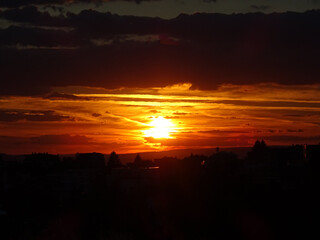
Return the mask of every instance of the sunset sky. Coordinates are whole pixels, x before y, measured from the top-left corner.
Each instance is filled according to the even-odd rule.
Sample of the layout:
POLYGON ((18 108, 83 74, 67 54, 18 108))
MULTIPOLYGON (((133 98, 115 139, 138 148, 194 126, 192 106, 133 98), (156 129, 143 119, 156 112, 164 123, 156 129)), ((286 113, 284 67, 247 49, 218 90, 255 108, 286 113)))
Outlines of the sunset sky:
POLYGON ((177 0, 137 1, 123 0, 103 1, 77 0, 5 0, 0 2, 0 153, 21 154, 36 152, 65 153, 85 152, 120 153, 169 150, 174 149, 252 146, 256 139, 264 139, 269 145, 320 144, 320 27, 320 1, 310 0, 193 0, 187 1, 177 0))

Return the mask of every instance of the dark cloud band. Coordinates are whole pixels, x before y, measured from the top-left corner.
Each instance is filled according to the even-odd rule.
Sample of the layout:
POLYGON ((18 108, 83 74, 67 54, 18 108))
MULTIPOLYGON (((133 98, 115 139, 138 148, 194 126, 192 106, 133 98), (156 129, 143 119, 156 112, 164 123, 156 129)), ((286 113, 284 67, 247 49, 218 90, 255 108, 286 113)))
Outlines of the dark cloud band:
POLYGON ((76 14, 69 13, 65 16, 52 16, 48 13, 39 11, 35 8, 23 8, 14 12, 2 12, 2 18, 21 24, 0 30, 0 58, 1 74, 0 95, 34 95, 49 92, 52 87, 74 85, 110 88, 129 87, 160 87, 189 81, 194 87, 202 89, 213 89, 223 83, 240 84, 248 84, 266 82, 276 82, 282 84, 311 84, 318 83, 320 74, 318 64, 320 33, 320 11, 311 11, 303 13, 261 14, 263 13, 226 15, 220 14, 206 14, 182 15, 168 21, 159 18, 122 16, 89 10, 76 14), (70 30, 62 29, 66 27, 70 30))
POLYGON ((158 1, 156 0, 2 0, 0 3, 0 7, 15 8, 23 6, 34 5, 58 5, 76 3, 91 3, 100 4, 106 2, 117 1, 121 1, 134 2, 138 4, 144 1, 158 1))

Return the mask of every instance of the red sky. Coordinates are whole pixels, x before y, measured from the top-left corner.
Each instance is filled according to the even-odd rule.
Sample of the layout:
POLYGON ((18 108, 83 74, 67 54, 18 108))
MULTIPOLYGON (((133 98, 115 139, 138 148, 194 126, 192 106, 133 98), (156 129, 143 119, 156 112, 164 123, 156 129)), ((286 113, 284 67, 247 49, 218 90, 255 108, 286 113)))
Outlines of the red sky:
POLYGON ((190 148, 251 146, 257 138, 264 138, 269 145, 316 144, 320 142, 320 85, 285 86, 274 84, 242 85, 224 85, 215 90, 190 90, 191 84, 186 83, 162 88, 127 88, 112 90, 78 87, 56 88, 61 94, 52 94, 45 97, 5 97, 0 100, 1 132, 1 152, 14 153, 28 153, 33 151, 59 153, 90 152, 95 151, 108 153, 114 150, 121 153, 190 148), (162 117, 171 121, 170 138, 155 139, 145 134, 145 130, 155 128, 150 123, 155 117, 162 117), (70 98, 72 92, 74 100, 70 98))
POLYGON ((139 4, 128 1, 111 1, 88 8, 93 4, 70 5, 64 1, 58 1, 59 5, 49 6, 46 1, 31 0, 27 1, 14 0, 0 2, 0 152, 14 154, 37 152, 66 153, 85 152, 97 152, 108 153, 114 150, 120 153, 192 148, 251 146, 257 138, 263 139, 270 145, 315 144, 320 143, 320 73, 319 69, 320 11, 315 9, 318 3, 310 1, 290 2, 297 12, 270 13, 273 8, 291 9, 287 1, 268 1, 269 5, 261 0, 254 7, 252 1, 247 1, 247 10, 239 11, 246 14, 220 14, 230 12, 221 10, 218 15, 209 9, 200 13, 195 10, 202 6, 231 6, 240 8, 238 3, 231 4, 232 0, 207 3, 199 0, 185 5, 192 9, 183 15, 179 1, 175 1, 179 15, 170 19, 154 17, 152 13, 143 15, 141 9, 148 13, 147 6, 161 4, 163 13, 170 1, 143 1, 139 4), (115 14, 116 10, 108 12, 106 6, 129 6, 136 6, 128 15, 115 14), (161 127, 153 121, 163 122, 161 127))

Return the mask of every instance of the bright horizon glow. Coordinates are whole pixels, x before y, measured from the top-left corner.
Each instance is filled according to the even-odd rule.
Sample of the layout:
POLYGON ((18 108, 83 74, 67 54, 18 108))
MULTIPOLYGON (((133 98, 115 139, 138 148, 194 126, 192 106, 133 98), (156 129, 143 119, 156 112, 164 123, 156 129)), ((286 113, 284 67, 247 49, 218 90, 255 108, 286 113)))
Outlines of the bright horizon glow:
POLYGON ((243 85, 223 85, 215 90, 195 90, 190 88, 190 84, 186 83, 160 88, 131 88, 109 90, 69 87, 65 90, 61 88, 54 91, 62 94, 48 98, 38 97, 3 97, 0 101, 0 151, 9 154, 27 154, 31 152, 48 152, 56 154, 72 154, 78 151, 107 153, 114 150, 118 153, 129 153, 162 150, 192 149, 224 147, 251 147, 257 139, 264 139, 268 145, 318 144, 320 137, 320 84, 290 86, 273 84, 243 85), (67 96, 77 94, 75 98, 71 98, 67 96))
POLYGON ((168 139, 169 138, 173 138, 170 134, 174 132, 176 132, 175 125, 176 124, 172 123, 171 119, 167 119, 161 116, 157 117, 152 117, 152 121, 148 124, 151 128, 147 130, 144 130, 144 133, 146 137, 151 137, 157 139, 164 138, 168 139))

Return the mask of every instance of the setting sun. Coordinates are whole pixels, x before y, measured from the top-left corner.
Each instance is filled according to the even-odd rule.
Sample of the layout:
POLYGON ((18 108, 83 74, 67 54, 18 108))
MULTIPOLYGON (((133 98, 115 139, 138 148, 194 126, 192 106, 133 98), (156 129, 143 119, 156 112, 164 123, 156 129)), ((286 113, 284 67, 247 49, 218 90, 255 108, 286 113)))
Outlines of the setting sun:
POLYGON ((147 130, 144 131, 144 132, 147 137, 157 138, 172 138, 172 136, 170 136, 171 133, 176 132, 175 124, 170 120, 160 116, 161 117, 153 117, 151 122, 148 124, 151 128, 147 130))

